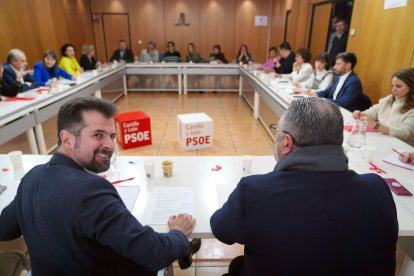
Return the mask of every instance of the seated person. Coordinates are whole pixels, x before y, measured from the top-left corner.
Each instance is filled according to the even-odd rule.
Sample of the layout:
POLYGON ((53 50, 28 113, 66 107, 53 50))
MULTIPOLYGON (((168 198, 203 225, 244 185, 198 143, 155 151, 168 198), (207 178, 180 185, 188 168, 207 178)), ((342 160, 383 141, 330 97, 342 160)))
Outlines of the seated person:
POLYGON ((334 76, 330 70, 329 53, 322 53, 317 56, 315 60, 315 69, 309 78, 303 82, 296 82, 292 83, 295 87, 293 88, 293 92, 298 93, 308 93, 312 91, 310 90, 318 91, 327 89, 332 83, 334 76))
POLYGON ((82 70, 82 69, 76 59, 75 54, 75 49, 74 45, 70 44, 64 44, 61 48, 61 58, 59 62, 58 66, 67 73, 73 76, 77 76, 81 74, 82 70))
POLYGON ((56 53, 48 49, 43 56, 43 61, 40 61, 34 65, 34 79, 42 86, 47 86, 49 81, 54 78, 57 79, 61 77, 71 80, 75 80, 77 78, 67 73, 56 65, 57 59, 56 53))
POLYGON ((4 66, 0 65, 0 96, 11 97, 15 97, 19 92, 20 87, 21 83, 19 82, 14 82, 16 83, 12 86, 10 86, 3 81, 3 67, 4 66))
POLYGON ((392 94, 380 100, 379 103, 362 112, 358 110, 353 113, 354 119, 366 118, 368 122, 368 126, 379 132, 396 137, 413 146, 414 146, 414 68, 404 68, 394 73, 391 80, 392 94))
POLYGON ((248 50, 247 46, 244 44, 242 44, 237 54, 236 53, 235 63, 249 64, 249 62, 254 62, 254 60, 251 55, 249 51, 248 50))
POLYGON ((94 46, 95 45, 89 44, 84 44, 82 48, 82 55, 81 55, 79 64, 82 68, 84 71, 93 70, 97 69, 96 65, 97 63, 97 61, 95 57, 96 53, 94 46))
POLYGON ((311 54, 307 49, 301 48, 296 51, 295 63, 293 65, 293 69, 291 73, 285 74, 276 74, 276 76, 279 76, 292 80, 292 82, 303 82, 309 78, 312 74, 313 70, 312 66, 309 62, 311 58, 311 54))
POLYGON ((295 61, 295 53, 293 52, 291 47, 289 43, 285 42, 284 42, 280 44, 279 48, 279 52, 281 56, 281 59, 277 62, 275 64, 275 69, 276 73, 281 74, 287 74, 291 73, 293 69, 293 65, 295 61))
POLYGON ((335 24, 335 34, 332 39, 332 44, 329 50, 330 57, 331 61, 331 66, 335 66, 335 61, 334 63, 335 58, 338 54, 346 51, 346 47, 348 38, 348 25, 347 20, 342 18, 338 18, 335 24))
POLYGON ((33 275, 155 275, 158 270, 166 267, 178 258, 183 258, 193 251, 193 246, 188 240, 196 221, 191 215, 185 214, 171 215, 167 222, 169 231, 165 233, 157 233, 151 227, 142 225, 126 207, 113 184, 97 174, 108 170, 115 145, 115 130, 114 117, 117 111, 116 105, 111 102, 94 97, 79 97, 65 103, 60 109, 58 115, 58 150, 46 164, 36 166, 23 177, 15 198, 2 212, 0 218, 0 241, 11 240, 23 235, 30 253, 33 275))
POLYGON ((343 119, 340 109, 333 103, 324 99, 310 97, 293 101, 281 118, 276 128, 275 147, 275 156, 277 163, 273 171, 266 174, 243 177, 222 207, 213 214, 210 220, 211 229, 217 239, 227 244, 239 243, 244 245, 244 258, 239 261, 239 269, 229 264, 234 270, 229 275, 386 275, 395 275, 396 263, 396 247, 398 236, 398 222, 395 204, 389 188, 382 177, 374 173, 358 174, 348 168, 348 160, 343 150, 343 119))
POLYGON ((197 50, 196 49, 194 43, 189 43, 187 46, 187 51, 186 60, 184 61, 188 62, 199 63, 204 63, 204 61, 202 58, 200 53, 195 51, 197 50))
POLYGON ((167 52, 164 53, 162 60, 163 62, 172 63, 176 63, 181 62, 181 56, 179 52, 175 50, 175 44, 173 41, 169 41, 167 44, 167 48, 168 48, 167 52))
POLYGON ((151 40, 152 41, 149 41, 147 49, 143 49, 141 52, 140 58, 140 62, 142 62, 151 63, 149 62, 157 63, 160 61, 159 58, 159 53, 156 49, 156 45, 155 41, 151 40))
POLYGON ((316 96, 326 98, 340 106, 347 109, 351 112, 361 108, 359 107, 363 105, 363 98, 362 85, 360 80, 356 73, 352 72, 357 62, 357 59, 354 53, 349 52, 345 52, 338 55, 335 62, 334 71, 339 77, 337 77, 333 84, 326 89, 318 92, 312 91, 307 94, 310 96, 316 96))
POLYGON ((277 48, 275 47, 270 47, 269 50, 269 57, 266 63, 265 63, 261 65, 261 69, 265 71, 266 72, 274 72, 275 64, 279 61, 281 57, 277 53, 277 48))
POLYGON ((400 160, 404 162, 409 163, 414 165, 414 152, 405 152, 404 151, 403 156, 400 157, 400 160))
POLYGON ((39 85, 34 79, 31 75, 32 71, 26 68, 28 64, 24 52, 18 49, 12 49, 8 54, 7 59, 7 63, 3 64, 3 77, 2 77, 4 84, 10 87, 19 87, 19 92, 23 92, 39 87, 39 85))
POLYGON ((134 62, 134 56, 132 50, 128 49, 127 44, 125 40, 120 40, 119 43, 119 49, 115 50, 112 55, 110 59, 110 62, 116 61, 120 63, 129 63, 134 62))
POLYGON ((209 60, 211 63, 211 61, 219 63, 228 63, 224 55, 221 51, 221 46, 219 44, 215 44, 213 47, 213 54, 212 52, 209 56, 209 60))

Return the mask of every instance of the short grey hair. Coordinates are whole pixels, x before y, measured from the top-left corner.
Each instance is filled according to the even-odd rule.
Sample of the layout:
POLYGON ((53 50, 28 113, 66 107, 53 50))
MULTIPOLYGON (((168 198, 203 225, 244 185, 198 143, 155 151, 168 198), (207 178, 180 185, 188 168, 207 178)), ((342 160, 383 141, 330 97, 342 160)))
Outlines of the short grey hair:
POLYGON ((24 55, 24 52, 22 50, 15 48, 16 49, 11 49, 8 54, 7 57, 7 63, 10 64, 11 64, 12 61, 17 59, 20 56, 24 55))
POLYGON ((294 143, 297 147, 324 145, 342 145, 343 141, 343 117, 339 108, 339 107, 327 99, 315 97, 309 97, 307 98, 299 99, 291 102, 291 105, 283 115, 280 121, 280 127, 289 133, 293 137, 294 143))

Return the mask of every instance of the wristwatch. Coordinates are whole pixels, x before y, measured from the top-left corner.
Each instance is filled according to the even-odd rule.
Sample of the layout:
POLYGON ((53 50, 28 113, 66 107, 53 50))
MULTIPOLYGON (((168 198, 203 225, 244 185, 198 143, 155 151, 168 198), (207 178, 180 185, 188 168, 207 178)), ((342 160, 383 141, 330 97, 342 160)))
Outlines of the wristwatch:
POLYGON ((378 130, 381 125, 379 122, 376 122, 375 127, 374 125, 374 130, 377 131, 378 131, 378 130))

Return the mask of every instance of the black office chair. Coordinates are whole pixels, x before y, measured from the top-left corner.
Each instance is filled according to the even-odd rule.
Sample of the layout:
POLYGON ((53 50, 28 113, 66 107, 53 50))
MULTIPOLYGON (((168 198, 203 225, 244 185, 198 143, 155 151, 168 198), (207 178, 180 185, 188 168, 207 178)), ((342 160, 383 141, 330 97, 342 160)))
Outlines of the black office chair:
POLYGON ((0 253, 0 275, 9 276, 19 276, 22 271, 29 271, 31 268, 31 266, 29 258, 22 252, 18 250, 1 250, 0 253))
POLYGON ((362 94, 361 106, 360 106, 359 110, 363 111, 369 109, 372 105, 372 103, 370 99, 366 94, 362 94))

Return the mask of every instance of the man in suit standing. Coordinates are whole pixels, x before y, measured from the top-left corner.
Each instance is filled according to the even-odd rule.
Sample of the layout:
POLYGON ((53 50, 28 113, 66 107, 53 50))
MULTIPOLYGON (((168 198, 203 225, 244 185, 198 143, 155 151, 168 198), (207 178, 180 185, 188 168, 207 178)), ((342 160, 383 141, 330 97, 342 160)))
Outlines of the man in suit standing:
POLYGON ((336 21, 335 28, 335 34, 332 40, 332 43, 329 49, 330 58, 331 62, 331 66, 335 66, 335 59, 338 54, 346 51, 347 42, 348 36, 348 25, 346 20, 341 18, 336 21))
POLYGON ((357 59, 354 53, 349 52, 345 52, 337 55, 334 68, 334 72, 338 75, 332 85, 323 91, 316 92, 312 90, 307 94, 310 96, 326 98, 338 105, 352 112, 356 110, 362 110, 361 106, 364 106, 364 100, 361 81, 357 75, 353 70, 357 62, 357 59))
POLYGON ((75 99, 63 105, 58 114, 58 150, 48 163, 35 167, 22 178, 15 199, 2 212, 0 218, 0 240, 11 240, 23 235, 28 247, 34 275, 156 275, 156 271, 166 267, 176 259, 187 255, 190 248, 187 237, 191 234, 196 221, 191 215, 183 214, 172 216, 168 219, 169 232, 165 234, 156 233, 151 227, 142 225, 128 210, 116 190, 111 183, 97 174, 108 170, 114 149, 115 127, 113 118, 116 112, 116 105, 108 101, 92 97, 75 99))
POLYGON ((227 244, 239 243, 245 245, 244 257, 238 257, 230 264, 229 275, 394 275, 396 266, 396 244, 398 236, 398 224, 395 204, 389 188, 383 179, 376 174, 360 174, 348 169, 348 160, 342 148, 343 138, 343 118, 339 108, 331 102, 320 98, 309 97, 293 101, 276 126, 277 131, 275 139, 275 157, 277 161, 274 171, 267 174, 243 177, 224 205, 212 215, 210 223, 212 231, 216 238, 227 244))
POLYGON ((112 62, 116 60, 117 61, 123 63, 129 63, 134 62, 134 56, 132 50, 131 50, 127 48, 127 44, 125 40, 120 40, 119 43, 119 49, 115 50, 110 60, 112 62))
POLYGON ((7 58, 7 62, 3 66, 4 71, 3 74, 3 80, 5 84, 11 87, 19 86, 19 92, 23 92, 39 87, 39 84, 32 78, 33 70, 27 70, 27 59, 24 52, 19 49, 12 49, 8 54, 7 58))

